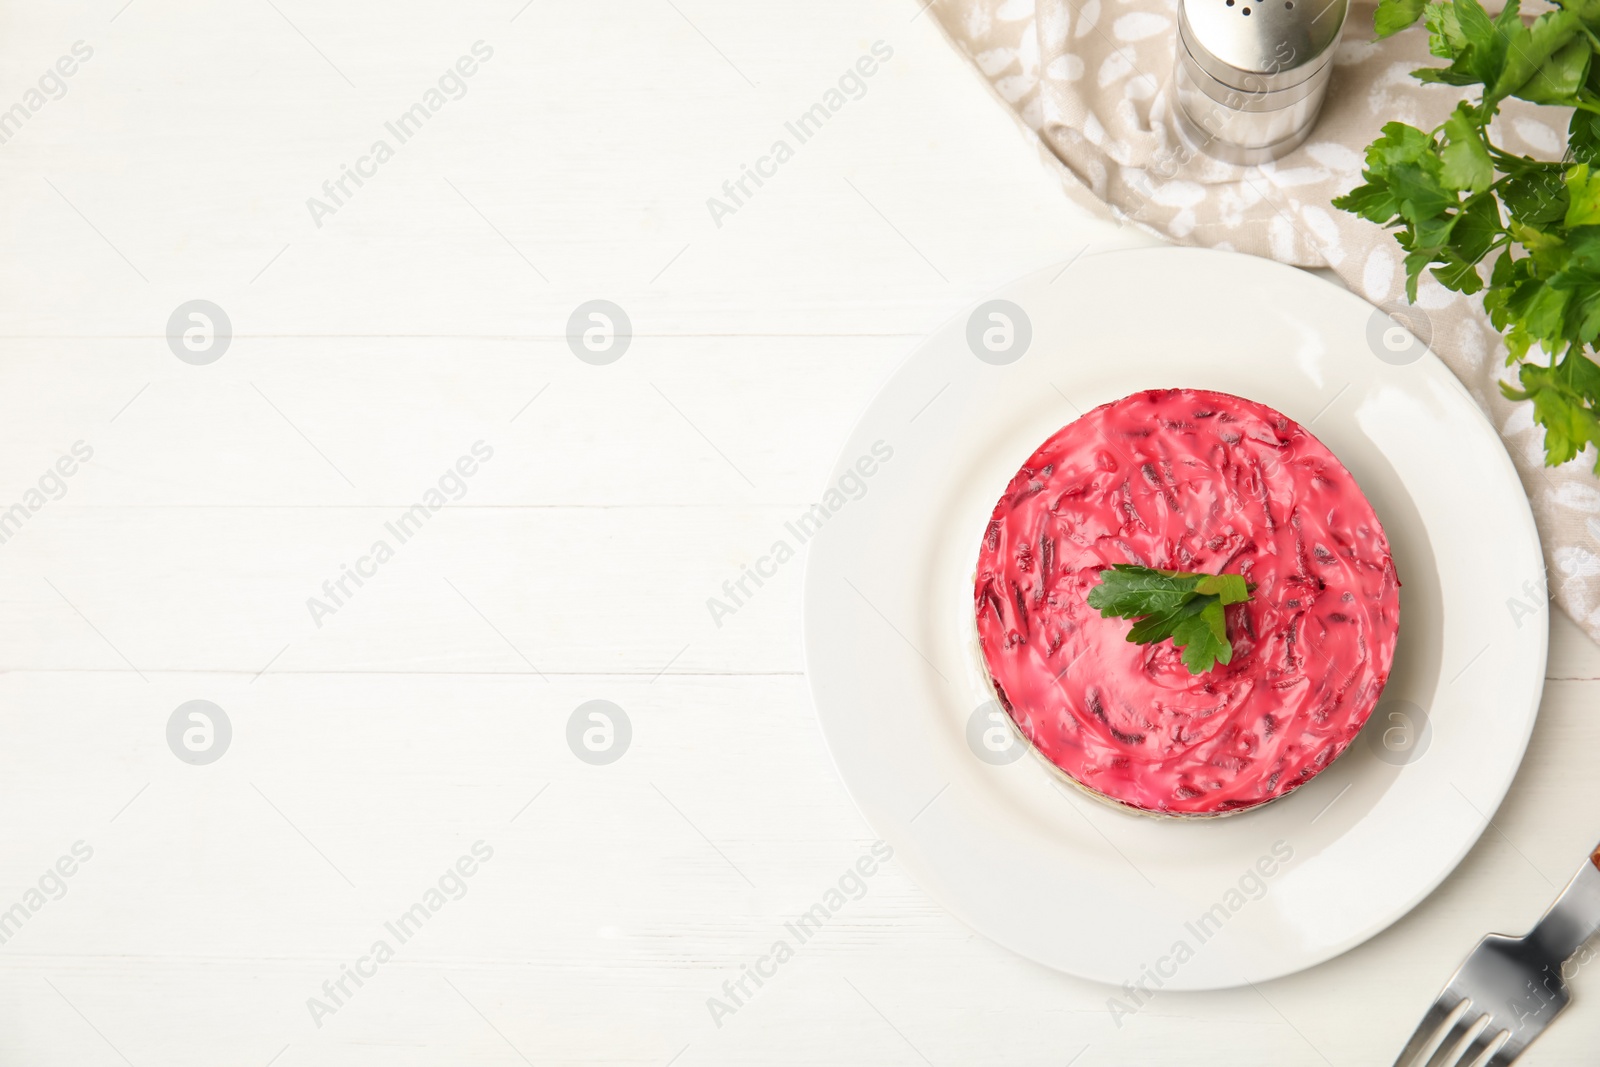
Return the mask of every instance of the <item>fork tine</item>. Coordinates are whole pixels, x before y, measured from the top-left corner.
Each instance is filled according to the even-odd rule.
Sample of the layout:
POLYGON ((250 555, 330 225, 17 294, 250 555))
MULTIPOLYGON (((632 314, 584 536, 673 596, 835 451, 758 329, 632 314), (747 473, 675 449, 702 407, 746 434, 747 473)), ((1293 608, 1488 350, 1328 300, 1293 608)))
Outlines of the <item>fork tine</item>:
MULTIPOLYGON (((1465 1038, 1480 1021, 1487 1022, 1487 1013, 1474 1014, 1470 1011, 1464 1011, 1456 1019, 1432 1057, 1428 1060, 1427 1067, 1449 1067, 1467 1062, 1461 1060, 1453 1054, 1457 1046, 1464 1043, 1465 1038)), ((1470 999, 1465 999, 1461 1002, 1470 1009, 1471 1005, 1470 999)))
POLYGON ((1495 1053, 1484 1067, 1510 1067, 1527 1048, 1527 1044, 1508 1039, 1495 1053))
POLYGON ((1414 1033, 1395 1062, 1394 1067, 1408 1067, 1431 1047, 1431 1041, 1455 1011, 1461 1007, 1463 1001, 1449 1002, 1444 994, 1430 1006, 1414 1033))
MULTIPOLYGON (((1490 1021, 1464 1051, 1457 1062, 1458 1067, 1474 1067, 1487 1050, 1494 1046, 1499 1051, 1498 1043, 1509 1039, 1510 1031, 1495 1025, 1490 1021)), ((1501 1062, 1510 1063, 1509 1059, 1501 1062)))

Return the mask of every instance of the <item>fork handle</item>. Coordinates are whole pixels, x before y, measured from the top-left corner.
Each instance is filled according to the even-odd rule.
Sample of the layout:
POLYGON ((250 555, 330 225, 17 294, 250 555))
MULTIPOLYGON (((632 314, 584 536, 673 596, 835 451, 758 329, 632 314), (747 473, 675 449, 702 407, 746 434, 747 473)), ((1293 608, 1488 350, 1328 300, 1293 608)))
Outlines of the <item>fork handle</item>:
POLYGON ((1536 943, 1546 959, 1567 961, 1600 929, 1600 846, 1597 847, 1527 937, 1527 941, 1536 943))

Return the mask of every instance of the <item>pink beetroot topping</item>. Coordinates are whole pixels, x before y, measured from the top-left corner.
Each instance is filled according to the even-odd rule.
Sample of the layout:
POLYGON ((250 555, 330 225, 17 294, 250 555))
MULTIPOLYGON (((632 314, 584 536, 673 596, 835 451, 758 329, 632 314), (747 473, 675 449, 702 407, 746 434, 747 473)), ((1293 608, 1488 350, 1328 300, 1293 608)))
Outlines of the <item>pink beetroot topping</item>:
POLYGON ((1139 393, 1093 410, 1047 439, 1014 477, 993 511, 978 559, 974 598, 980 646, 1000 701, 1035 748, 1075 781, 1116 801, 1151 813, 1217 815, 1266 803, 1308 781, 1343 750, 1366 722, 1389 675, 1398 633, 1399 585, 1382 526, 1351 475, 1319 440, 1268 406, 1223 393, 1178 389, 1139 393), (1147 646, 1126 642, 1131 620, 1101 617, 1085 600, 1100 571, 1118 562, 1193 573, 1239 573, 1255 586, 1250 601, 1226 608, 1232 663, 1192 676, 1169 640, 1147 646))

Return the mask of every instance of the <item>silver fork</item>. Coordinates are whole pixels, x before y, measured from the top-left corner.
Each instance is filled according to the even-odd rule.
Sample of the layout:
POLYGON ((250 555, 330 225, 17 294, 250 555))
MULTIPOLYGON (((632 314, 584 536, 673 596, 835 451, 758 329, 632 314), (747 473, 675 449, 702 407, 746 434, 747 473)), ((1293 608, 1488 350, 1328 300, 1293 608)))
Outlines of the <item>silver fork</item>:
POLYGON ((1461 966, 1425 1015, 1394 1067, 1420 1065, 1425 1054, 1427 1067, 1503 1067, 1512 1064, 1570 1002, 1562 970, 1600 927, 1600 850, 1598 846, 1535 927, 1521 938, 1494 934, 1486 935, 1461 966))

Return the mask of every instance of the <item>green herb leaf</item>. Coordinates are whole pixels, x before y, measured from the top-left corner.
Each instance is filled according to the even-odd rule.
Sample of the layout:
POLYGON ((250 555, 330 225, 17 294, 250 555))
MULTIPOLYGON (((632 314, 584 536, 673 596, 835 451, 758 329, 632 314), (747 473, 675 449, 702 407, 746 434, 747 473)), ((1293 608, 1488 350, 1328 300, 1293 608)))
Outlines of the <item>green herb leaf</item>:
POLYGON ((1204 602, 1196 603, 1192 596, 1170 609, 1138 619, 1131 628, 1126 640, 1131 643, 1148 644, 1158 643, 1171 637, 1178 622, 1185 616, 1197 612, 1204 607, 1204 602))
MULTIPOLYGON (((1429 49, 1431 54, 1446 59, 1453 59, 1466 45, 1452 3, 1435 1, 1427 4, 1423 13, 1424 22, 1429 34, 1429 49)), ((1399 18, 1398 12, 1391 17, 1399 18)))
POLYGON ((1579 164, 1567 172, 1564 183, 1569 199, 1568 207, 1562 224, 1570 228, 1600 223, 1600 174, 1591 176, 1589 165, 1579 164))
POLYGON ((1117 564, 1110 570, 1100 572, 1101 583, 1089 592, 1088 603, 1106 617, 1134 618, 1171 611, 1187 601, 1194 592, 1199 576, 1159 571, 1135 565, 1117 564))
POLYGON ((1533 401, 1535 418, 1545 429, 1546 464, 1552 466, 1572 460, 1590 443, 1600 444, 1600 422, 1595 418, 1594 397, 1600 390, 1600 368, 1581 353, 1569 352, 1552 368, 1525 363, 1520 369, 1521 392, 1502 383, 1502 390, 1511 399, 1533 401))
MULTIPOLYGON (((1593 163, 1600 154, 1600 116, 1593 112, 1579 109, 1573 112, 1569 125, 1568 149, 1575 161, 1583 163, 1593 163)), ((1591 82, 1598 68, 1591 66, 1590 77, 1591 82)))
POLYGON ((1490 197, 1474 198, 1472 203, 1462 210, 1450 232, 1457 258, 1472 265, 1484 258, 1494 245, 1495 241, 1504 231, 1496 201, 1490 197))
POLYGON ((1458 198, 1455 193, 1445 188, 1442 182, 1443 161, 1438 157, 1431 157, 1420 163, 1401 163, 1389 167, 1389 181, 1400 204, 1400 215, 1414 224, 1423 224, 1458 204, 1458 198))
POLYGON ((1415 302, 1423 272, 1453 291, 1480 294, 1490 321, 1502 334, 1515 379, 1502 384, 1506 397, 1530 403, 1534 420, 1545 430, 1545 459, 1551 465, 1567 462, 1600 442, 1600 368, 1593 357, 1600 334, 1600 61, 1600 0, 1552 0, 1553 8, 1525 22, 1518 0, 1508 0, 1493 18, 1480 0, 1379 0, 1374 26, 1383 37, 1423 20, 1430 51, 1443 65, 1412 72, 1422 82, 1478 87, 1477 98, 1464 100, 1431 132, 1391 121, 1367 148, 1361 185, 1333 201, 1336 207, 1391 229, 1404 255, 1407 298, 1415 302), (1548 122, 1567 121, 1568 148, 1562 160, 1537 159, 1498 147, 1491 136, 1502 102, 1511 97, 1572 112, 1550 112, 1548 122))
POLYGON ((1380 0, 1374 16, 1374 27, 1379 38, 1387 37, 1414 24, 1424 11, 1425 0, 1380 0))
POLYGON ((1217 663, 1228 664, 1231 660, 1232 648, 1226 634, 1225 617, 1222 604, 1217 599, 1197 597, 1188 607, 1203 603, 1198 611, 1185 614, 1175 621, 1172 630, 1172 639, 1175 646, 1183 651, 1182 659, 1192 676, 1209 670, 1217 663))
POLYGON ((1448 144, 1439 152, 1442 164, 1441 174, 1444 184, 1452 189, 1478 192, 1488 187, 1493 180, 1494 168, 1476 123, 1473 108, 1463 100, 1442 126, 1448 144))
POLYGON ((1507 179, 1499 194, 1511 219, 1530 227, 1537 228, 1561 221, 1567 211, 1568 195, 1560 174, 1553 168, 1539 168, 1525 171, 1507 179))
POLYGON ((1130 643, 1151 644, 1170 639, 1182 653, 1182 659, 1191 674, 1203 673, 1217 663, 1231 663, 1232 647, 1226 634, 1225 605, 1248 601, 1252 588, 1240 574, 1209 575, 1187 572, 1159 570, 1128 564, 1118 564, 1099 573, 1100 583, 1089 591, 1087 602, 1104 616, 1137 619, 1126 638, 1130 643))
POLYGON ((1448 256, 1444 262, 1433 266, 1430 271, 1440 283, 1449 289, 1467 294, 1475 293, 1483 289, 1483 282, 1475 264, 1448 256))
POLYGON ((1453 6, 1461 33, 1466 42, 1454 67, 1470 70, 1476 80, 1487 84, 1494 82, 1501 76, 1506 64, 1507 45, 1516 31, 1527 32, 1517 20, 1510 28, 1496 25, 1477 0, 1454 0, 1453 6))
POLYGON ((1592 54, 1589 41, 1585 37, 1575 36, 1543 62, 1529 79, 1511 94, 1523 100, 1559 106, 1572 106, 1576 104, 1576 93, 1586 79, 1592 54))
POLYGON ((1219 575, 1206 575, 1199 578, 1195 585, 1195 591, 1200 595, 1218 596, 1220 603, 1224 606, 1249 600, 1249 586, 1243 576, 1234 574, 1221 574, 1219 575))
POLYGON ((1382 137, 1370 144, 1366 151, 1366 163, 1368 170, 1380 172, 1397 163, 1414 162, 1427 157, 1434 148, 1433 140, 1430 135, 1415 127, 1396 121, 1391 121, 1382 127, 1382 137))
POLYGON ((1374 179, 1369 183, 1355 188, 1351 192, 1332 201, 1333 207, 1356 214, 1380 225, 1386 224, 1398 214, 1399 205, 1386 180, 1374 179))
POLYGON ((1501 68, 1497 77, 1484 77, 1482 82, 1491 87, 1485 94, 1486 101, 1497 101, 1507 96, 1518 95, 1523 88, 1535 93, 1551 89, 1553 75, 1548 65, 1552 57, 1581 32, 1582 24, 1576 12, 1569 9, 1560 9, 1542 14, 1527 28, 1518 19, 1503 28, 1501 68))

